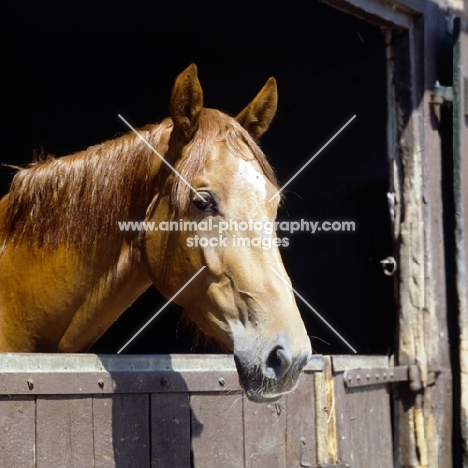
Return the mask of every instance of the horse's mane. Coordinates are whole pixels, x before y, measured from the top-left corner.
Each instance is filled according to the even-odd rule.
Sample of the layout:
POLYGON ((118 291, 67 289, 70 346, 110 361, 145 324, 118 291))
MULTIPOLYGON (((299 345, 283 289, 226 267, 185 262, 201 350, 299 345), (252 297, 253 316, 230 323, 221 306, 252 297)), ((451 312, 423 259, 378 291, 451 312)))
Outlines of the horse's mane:
MULTIPOLYGON (((32 246, 52 249, 63 246, 85 252, 96 247, 100 240, 110 244, 121 234, 118 228, 118 221, 143 220, 148 206, 157 191, 157 177, 161 164, 159 159, 147 145, 132 132, 69 156, 59 158, 49 157, 17 172, 14 177, 9 192, 7 215, 2 229, 5 240, 15 243, 27 242, 32 246)), ((211 109, 203 109, 199 121, 199 127, 192 141, 185 148, 175 167, 185 180, 191 181, 201 173, 215 141, 223 140, 229 149, 242 157, 246 145, 259 163, 266 177, 277 186, 274 172, 263 153, 247 132, 234 119, 219 111, 211 109)), ((138 133, 164 156, 170 142, 170 137, 173 127, 172 120, 168 118, 159 123, 140 128, 138 133)), ((174 177, 172 192, 172 207, 182 214, 186 210, 190 201, 190 188, 178 177, 174 177)))

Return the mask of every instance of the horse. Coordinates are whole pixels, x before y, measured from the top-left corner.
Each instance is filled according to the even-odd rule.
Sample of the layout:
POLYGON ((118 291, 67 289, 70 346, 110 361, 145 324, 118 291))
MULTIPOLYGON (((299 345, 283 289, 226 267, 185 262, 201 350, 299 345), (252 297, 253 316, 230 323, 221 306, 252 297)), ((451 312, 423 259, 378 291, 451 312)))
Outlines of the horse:
POLYGON ((311 345, 280 256, 276 234, 267 229, 241 229, 241 221, 274 222, 281 197, 274 171, 257 143, 270 125, 277 108, 277 84, 272 76, 250 104, 235 117, 203 106, 203 91, 198 78, 196 65, 192 64, 175 79, 170 99, 170 117, 67 156, 60 157, 46 156, 15 173, 8 193, 0 200, 0 352, 86 352, 124 311, 152 284, 167 298, 173 298, 205 336, 212 338, 233 353, 241 385, 250 400, 258 402, 273 401, 296 387, 301 372, 311 355, 311 345), (193 230, 142 229, 128 230, 118 228, 122 222, 135 220, 148 222, 191 223, 193 230), (230 225, 222 234, 202 227, 203 223, 230 225), (269 240, 270 248, 256 246, 254 239, 269 240), (232 242, 241 237, 253 245, 239 246, 232 242), (193 240, 202 238, 206 240, 193 246, 193 240))

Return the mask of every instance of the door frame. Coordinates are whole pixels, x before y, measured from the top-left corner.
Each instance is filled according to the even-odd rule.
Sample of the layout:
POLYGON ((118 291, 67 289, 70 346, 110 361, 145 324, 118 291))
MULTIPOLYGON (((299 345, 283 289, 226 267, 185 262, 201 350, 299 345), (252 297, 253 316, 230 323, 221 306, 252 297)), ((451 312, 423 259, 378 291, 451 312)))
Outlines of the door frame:
POLYGON ((395 334, 395 366, 416 365, 419 369, 418 384, 396 384, 394 391, 395 427, 394 434, 395 465, 401 467, 452 467, 452 375, 450 358, 443 231, 441 138, 432 100, 432 90, 441 72, 439 60, 441 45, 448 40, 446 3, 440 0, 337 0, 323 3, 383 28, 386 40, 387 75, 387 147, 390 175, 388 195, 390 216, 393 228, 394 254, 397 267, 394 283, 398 318, 395 334))

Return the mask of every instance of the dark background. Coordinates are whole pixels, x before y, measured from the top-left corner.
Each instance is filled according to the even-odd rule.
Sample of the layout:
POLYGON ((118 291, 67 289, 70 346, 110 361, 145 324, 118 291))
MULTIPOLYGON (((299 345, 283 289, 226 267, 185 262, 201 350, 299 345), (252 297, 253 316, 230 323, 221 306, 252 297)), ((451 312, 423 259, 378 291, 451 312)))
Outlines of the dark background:
MULTIPOLYGON (((75 152, 127 131, 116 115, 120 113, 137 127, 167 117, 169 96, 176 75, 192 62, 197 64, 207 107, 219 108, 235 115, 255 96, 270 75, 277 78, 279 89, 279 108, 274 122, 261 144, 282 182, 287 181, 350 117, 358 115, 354 122, 288 186, 285 206, 280 213, 280 220, 355 221, 356 233, 307 233, 290 236, 290 246, 282 249, 283 261, 295 287, 360 353, 387 354, 393 348, 394 318, 393 279, 383 275, 380 260, 392 254, 391 232, 386 197, 388 174, 386 154, 386 95, 385 46, 381 30, 316 2, 283 3, 270 1, 267 11, 254 2, 200 2, 179 7, 153 18, 152 28, 41 29, 3 33, 3 62, 1 76, 4 99, 0 162, 23 165, 30 161, 33 150, 41 149, 59 156, 75 152)), ((180 323, 180 310, 171 305, 125 352, 150 353, 213 351, 211 346, 196 346, 191 337, 191 331, 180 323)), ((91 350, 98 352, 115 353, 166 301, 152 288, 129 309, 91 350)), ((349 349, 298 300, 315 352, 326 354, 350 353, 349 349)), ((6 167, 0 167, 0 194, 6 193, 14 171, 6 167)))

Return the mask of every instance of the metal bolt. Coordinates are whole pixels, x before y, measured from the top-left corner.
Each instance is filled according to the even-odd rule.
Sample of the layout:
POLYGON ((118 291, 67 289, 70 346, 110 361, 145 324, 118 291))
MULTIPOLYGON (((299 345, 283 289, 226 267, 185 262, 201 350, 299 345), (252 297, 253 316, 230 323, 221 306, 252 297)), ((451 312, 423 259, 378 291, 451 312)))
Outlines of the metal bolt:
POLYGON ((33 389, 34 385, 34 383, 32 379, 28 379, 27 381, 28 387, 31 391, 33 389))
POLYGON ((104 387, 104 383, 103 379, 99 379, 98 381, 98 385, 102 390, 104 387))
POLYGON ((162 378, 160 382, 161 385, 163 386, 167 386, 169 383, 167 379, 166 378, 162 378))
POLYGON ((219 380, 219 385, 223 387, 224 387, 225 383, 225 379, 222 377, 220 377, 219 380))

